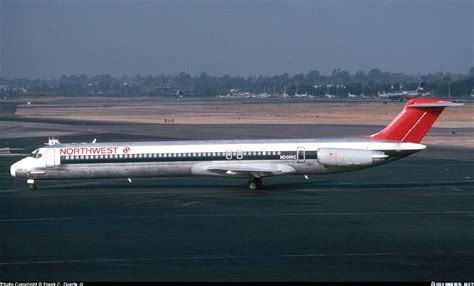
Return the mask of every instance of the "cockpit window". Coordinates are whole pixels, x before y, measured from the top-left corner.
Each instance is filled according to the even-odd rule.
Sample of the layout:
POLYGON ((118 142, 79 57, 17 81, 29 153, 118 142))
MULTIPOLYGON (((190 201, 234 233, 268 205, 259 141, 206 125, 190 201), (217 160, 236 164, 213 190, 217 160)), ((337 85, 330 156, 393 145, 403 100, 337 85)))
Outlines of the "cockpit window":
POLYGON ((38 149, 34 151, 33 151, 30 156, 31 157, 35 158, 36 159, 43 157, 41 156, 43 155, 39 153, 39 149, 38 149))

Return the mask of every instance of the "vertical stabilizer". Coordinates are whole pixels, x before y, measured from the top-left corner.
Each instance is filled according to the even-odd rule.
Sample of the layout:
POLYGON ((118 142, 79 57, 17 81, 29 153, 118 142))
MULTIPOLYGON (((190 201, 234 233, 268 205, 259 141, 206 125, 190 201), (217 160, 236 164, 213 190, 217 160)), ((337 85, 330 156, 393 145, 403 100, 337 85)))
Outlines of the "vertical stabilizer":
POLYGON ((391 140, 405 142, 419 143, 429 130, 445 107, 458 106, 464 104, 441 99, 431 98, 416 98, 408 101, 403 110, 394 120, 381 131, 368 137, 380 140, 391 140))

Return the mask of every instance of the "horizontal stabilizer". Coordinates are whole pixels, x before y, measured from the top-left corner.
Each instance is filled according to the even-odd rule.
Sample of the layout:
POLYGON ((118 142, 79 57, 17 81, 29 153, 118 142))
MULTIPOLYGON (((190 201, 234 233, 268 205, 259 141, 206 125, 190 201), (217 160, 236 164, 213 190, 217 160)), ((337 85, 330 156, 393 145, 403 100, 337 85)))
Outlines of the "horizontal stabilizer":
POLYGON ((416 108, 427 107, 452 107, 461 106, 465 104, 463 103, 456 102, 440 101, 442 102, 432 103, 415 103, 408 106, 416 108))

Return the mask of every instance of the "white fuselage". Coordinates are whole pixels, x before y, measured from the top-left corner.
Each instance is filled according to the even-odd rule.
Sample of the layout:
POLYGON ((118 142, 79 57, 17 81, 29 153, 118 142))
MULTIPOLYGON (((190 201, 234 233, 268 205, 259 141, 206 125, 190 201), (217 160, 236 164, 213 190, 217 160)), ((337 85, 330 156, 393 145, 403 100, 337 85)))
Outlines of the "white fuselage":
POLYGON ((243 140, 185 141, 134 142, 60 144, 46 146, 37 150, 29 157, 23 159, 11 166, 10 172, 12 176, 38 180, 49 179, 117 178, 126 178, 200 175, 198 176, 260 177, 290 174, 319 174, 352 171, 383 164, 406 156, 426 148, 422 144, 375 140, 366 138, 334 139, 243 140))

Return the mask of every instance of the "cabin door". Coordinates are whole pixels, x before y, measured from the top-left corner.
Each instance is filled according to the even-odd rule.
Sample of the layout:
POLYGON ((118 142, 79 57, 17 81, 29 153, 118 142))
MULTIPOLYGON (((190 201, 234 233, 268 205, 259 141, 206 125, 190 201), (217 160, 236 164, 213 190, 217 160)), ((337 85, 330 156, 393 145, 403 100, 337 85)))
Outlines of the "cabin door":
POLYGON ((298 147, 297 150, 297 162, 300 163, 304 163, 305 161, 305 148, 303 147, 298 147))
POLYGON ((54 167, 55 163, 55 149, 46 149, 46 166, 49 167, 54 167))

